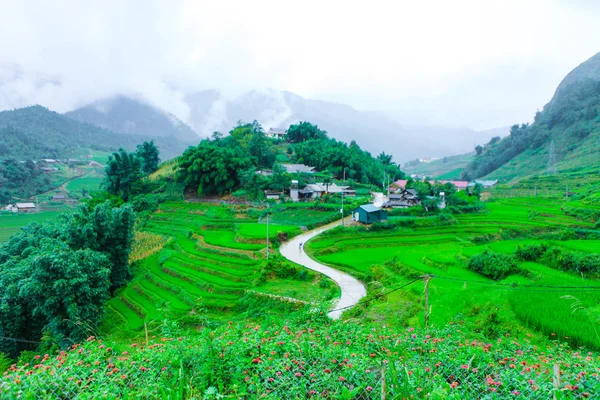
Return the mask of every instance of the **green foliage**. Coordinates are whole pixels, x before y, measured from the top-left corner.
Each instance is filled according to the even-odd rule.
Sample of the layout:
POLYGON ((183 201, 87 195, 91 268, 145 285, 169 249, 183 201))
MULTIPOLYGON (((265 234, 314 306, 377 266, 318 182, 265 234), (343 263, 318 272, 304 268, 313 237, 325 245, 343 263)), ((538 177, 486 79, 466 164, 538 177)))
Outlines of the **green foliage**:
POLYGON ((52 183, 48 175, 44 174, 32 160, 28 160, 22 163, 13 158, 7 158, 0 162, 0 204, 8 203, 13 197, 18 197, 25 198, 37 194, 46 192, 52 187, 52 183))
POLYGON ((187 186, 198 187, 198 193, 210 195, 215 194, 222 195, 231 192, 240 187, 242 171, 248 171, 252 164, 250 157, 244 153, 240 146, 231 147, 227 144, 231 142, 230 137, 217 141, 203 140, 198 146, 188 148, 181 157, 177 173, 178 179, 187 186))
POLYGON ((14 235, 0 250, 0 261, 3 265, 3 273, 0 278, 0 350, 14 355, 27 346, 27 340, 34 342, 38 340, 45 328, 63 340, 75 340, 82 337, 99 324, 105 302, 109 297, 109 289, 115 289, 123 285, 129 277, 128 257, 131 247, 134 219, 132 210, 127 206, 113 209, 108 202, 89 209, 83 206, 71 214, 64 214, 55 223, 32 224, 23 229, 22 233, 14 235), (4 339, 4 337, 25 339, 25 344, 4 339))
POLYGON ((140 183, 141 173, 141 164, 140 160, 135 153, 129 153, 122 149, 109 156, 105 170, 106 176, 106 181, 105 186, 107 191, 111 194, 120 196, 126 201, 134 194, 138 192, 140 183))
MULTIPOLYGON (((18 159, 71 158, 72 152, 79 148, 83 147, 106 151, 113 151, 121 147, 131 150, 138 144, 149 139, 147 136, 115 133, 89 124, 83 123, 51 111, 41 106, 32 106, 19 109, 0 112, 0 158, 13 157, 18 159)), ((156 144, 168 158, 178 155, 184 150, 186 144, 172 137, 160 137, 155 139, 156 144)))
POLYGON ((299 143, 304 142, 310 140, 318 140, 327 139, 327 132, 319 129, 317 126, 312 124, 308 122, 300 122, 300 123, 291 125, 288 129, 286 136, 286 140, 292 143, 299 143))
POLYGON ((471 258, 468 263, 468 269, 481 274, 493 280, 501 280, 511 275, 519 272, 519 268, 514 259, 510 256, 503 254, 491 252, 486 250, 486 251, 471 258))
POLYGON ((159 151, 154 143, 154 139, 148 142, 146 141, 139 145, 137 147, 136 155, 140 158, 141 162, 141 169, 143 173, 147 175, 155 172, 158 168, 160 161, 159 155, 159 151))
MULTIPOLYGON (((268 318, 270 300, 246 295, 243 309, 265 322, 233 322, 197 333, 184 331, 168 323, 164 323, 162 337, 150 339, 149 345, 90 339, 68 352, 10 368, 0 381, 5 398, 55 397, 60 398, 154 398, 175 399, 265 398, 270 399, 314 397, 326 392, 326 398, 343 399, 406 398, 429 399, 511 398, 518 396, 535 399, 562 398, 596 398, 600 393, 600 386, 595 378, 598 354, 584 349, 572 350, 560 341, 539 345, 532 343, 528 332, 512 332, 491 342, 484 339, 471 324, 442 325, 424 329, 409 327, 397 329, 378 323, 344 323, 328 320, 322 312, 295 311, 293 303, 288 305, 289 313, 285 318, 268 318), (553 383, 555 364, 560 366, 561 390, 557 391, 553 383)), ((497 322, 492 311, 479 312, 491 324, 497 322)))

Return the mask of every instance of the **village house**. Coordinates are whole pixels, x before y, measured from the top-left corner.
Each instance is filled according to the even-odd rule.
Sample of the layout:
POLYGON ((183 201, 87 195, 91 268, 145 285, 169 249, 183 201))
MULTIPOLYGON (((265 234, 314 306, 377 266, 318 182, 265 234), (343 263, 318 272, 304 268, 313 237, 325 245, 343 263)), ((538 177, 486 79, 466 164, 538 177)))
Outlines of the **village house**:
POLYGON ((266 137, 276 139, 281 139, 285 137, 287 133, 287 130, 280 128, 270 128, 265 134, 266 137))
POLYGON ((315 168, 302 164, 294 164, 286 163, 281 165, 285 170, 286 172, 291 174, 296 173, 300 173, 313 174, 317 171, 314 171, 315 168))
POLYGON ((282 191, 264 190, 264 194, 266 199, 269 200, 279 200, 283 194, 283 192, 282 191))
POLYGON ((353 210, 352 214, 353 220, 361 223, 368 224, 379 222, 387 220, 387 211, 383 210, 382 209, 371 204, 365 204, 367 205, 362 205, 353 210))
POLYGON ((498 184, 498 180, 497 179, 495 180, 475 180, 469 183, 467 187, 475 187, 477 184, 481 185, 484 189, 488 189, 498 184))
POLYGON ((52 167, 41 167, 40 170, 44 172, 53 173, 58 171, 58 168, 52 167))
POLYGON ((53 164, 59 162, 55 159, 42 159, 41 161, 48 164, 53 164))
POLYGON ((391 193, 389 196, 389 200, 383 204, 383 207, 388 208, 406 208, 419 205, 421 202, 415 189, 401 189, 395 193, 391 193))
POLYGON ((66 196, 64 195, 60 195, 61 194, 57 195, 53 195, 51 199, 51 201, 60 202, 65 202, 66 200, 66 196))
POLYGON ((36 210, 36 206, 34 203, 28 202, 30 203, 15 203, 17 204, 7 206, 6 209, 7 210, 14 212, 26 213, 31 212, 35 212, 36 210))

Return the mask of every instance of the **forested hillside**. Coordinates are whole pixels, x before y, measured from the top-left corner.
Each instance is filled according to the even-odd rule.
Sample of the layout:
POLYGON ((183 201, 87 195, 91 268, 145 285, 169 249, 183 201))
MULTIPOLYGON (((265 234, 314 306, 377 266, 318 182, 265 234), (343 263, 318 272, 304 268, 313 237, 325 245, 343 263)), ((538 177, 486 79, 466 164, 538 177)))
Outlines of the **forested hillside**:
MULTIPOLYGON (((32 106, 14 110, 0 112, 0 158, 10 157, 19 159, 62 158, 71 158, 72 151, 79 147, 93 148, 98 150, 111 151, 122 147, 133 150, 137 144, 150 139, 146 136, 119 134, 68 118, 41 106, 32 106)), ((155 138, 164 160, 178 155, 189 145, 171 137, 166 138, 155 138)))
POLYGON ((536 113, 534 124, 513 125, 509 136, 503 139, 495 138, 482 148, 479 155, 472 161, 463 173, 464 178, 476 178, 486 176, 508 181, 542 173, 596 174, 600 165, 600 121, 599 113, 600 101, 600 53, 570 72, 558 87, 554 96, 541 112, 536 113))
MULTIPOLYGON (((289 127, 285 140, 267 138, 260 124, 255 121, 247 124, 240 123, 225 137, 217 131, 211 139, 204 139, 198 146, 188 148, 180 158, 177 173, 179 180, 185 183, 186 187, 197 191, 199 195, 224 195, 239 190, 245 191, 245 195, 250 198, 261 197, 262 189, 283 190, 289 186, 292 175, 284 173, 281 163, 296 163, 308 165, 323 173, 320 179, 329 180, 346 178, 356 183, 376 185, 380 185, 386 175, 391 180, 402 177, 402 172, 392 160, 392 156, 382 153, 376 158, 353 141, 349 145, 328 137, 328 133, 307 122, 302 122, 289 127), (257 171, 272 170, 269 174, 269 178, 257 171)), ((294 174, 294 179, 299 179, 301 185, 306 183, 304 174, 294 174)))
POLYGON ((64 114, 70 118, 116 132, 154 137, 165 137, 172 136, 184 141, 198 141, 198 135, 187 125, 173 115, 138 100, 123 96, 117 96, 98 101, 64 114))

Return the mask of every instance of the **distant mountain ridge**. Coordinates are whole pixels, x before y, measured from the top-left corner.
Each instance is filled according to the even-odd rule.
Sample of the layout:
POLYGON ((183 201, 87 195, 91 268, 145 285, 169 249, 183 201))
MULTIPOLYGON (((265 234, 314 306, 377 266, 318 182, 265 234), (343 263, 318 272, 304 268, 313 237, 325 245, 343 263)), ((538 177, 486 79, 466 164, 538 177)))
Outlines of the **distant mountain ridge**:
POLYGON ((90 104, 64 114, 67 117, 115 132, 143 135, 153 137, 165 137, 172 136, 185 141, 194 141, 198 139, 198 135, 187 125, 174 115, 159 109, 143 101, 120 95, 96 101, 90 104))
POLYGON ((37 105, 18 109, 0 112, 0 157, 13 157, 21 159, 58 158, 68 158, 73 149, 80 147, 88 147, 108 151, 116 150, 120 147, 132 150, 144 141, 154 139, 161 152, 161 158, 165 160, 177 156, 189 145, 172 137, 166 138, 153 138, 142 135, 126 135, 109 131, 86 123, 80 122, 37 105))
POLYGON ((406 161, 421 157, 439 157, 472 151, 475 145, 485 143, 494 136, 508 134, 508 128, 492 131, 477 132, 467 128, 456 128, 425 126, 404 126, 382 113, 359 111, 347 105, 317 100, 306 99, 291 92, 273 90, 248 92, 233 99, 227 99, 214 89, 189 94, 184 98, 190 109, 190 124, 195 131, 202 136, 209 136, 213 131, 228 132, 239 120, 246 121, 258 120, 265 128, 286 128, 291 124, 301 121, 309 121, 328 131, 331 137, 347 142, 354 140, 367 150, 376 154, 384 151, 393 155, 396 161, 406 161))
POLYGON ((571 71, 558 86, 553 97, 545 106, 542 111, 537 113, 533 124, 516 125, 511 128, 511 135, 502 140, 487 144, 481 155, 475 157, 464 173, 471 178, 486 176, 507 181, 518 180, 536 175, 562 174, 593 177, 597 177, 600 169, 600 52, 571 71))

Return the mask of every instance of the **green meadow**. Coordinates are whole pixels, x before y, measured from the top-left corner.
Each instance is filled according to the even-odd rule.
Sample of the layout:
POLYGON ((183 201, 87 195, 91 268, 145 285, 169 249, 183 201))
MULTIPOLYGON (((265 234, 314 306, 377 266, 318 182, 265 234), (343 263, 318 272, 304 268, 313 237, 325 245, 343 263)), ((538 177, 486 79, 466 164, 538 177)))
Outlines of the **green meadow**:
POLYGON ((203 203, 166 202, 139 228, 138 236, 142 234, 142 239, 136 241, 132 255, 134 261, 134 279, 122 290, 108 302, 106 324, 110 331, 125 331, 135 335, 145 325, 154 325, 166 318, 184 321, 204 309, 212 319, 235 318, 240 302, 247 301, 247 296, 281 296, 309 302, 325 302, 337 293, 337 288, 325 278, 296 266, 284 265, 276 250, 281 237, 291 237, 301 232, 299 226, 274 223, 269 223, 268 234, 271 250, 271 264, 266 261, 267 233, 267 222, 249 215, 261 215, 265 211, 250 209, 245 206, 223 205, 203 203))
MULTIPOLYGON (((338 229, 309 241, 307 248, 320 261, 348 272, 367 282, 372 295, 393 289, 411 281, 419 275, 434 274, 429 286, 430 323, 441 326, 453 320, 472 319, 483 330, 509 331, 521 327, 534 328, 551 337, 565 338, 577 344, 600 347, 600 338, 595 330, 600 318, 600 291, 594 289, 586 290, 583 286, 599 286, 598 281, 535 262, 520 262, 521 273, 509 276, 502 281, 494 281, 468 269, 467 264, 470 258, 487 250, 512 256, 518 247, 542 243, 569 252, 600 254, 600 240, 584 240, 569 237, 573 232, 597 234, 592 223, 576 219, 563 213, 564 201, 534 198, 496 200, 488 203, 486 213, 456 215, 452 223, 435 226, 420 226, 387 230, 351 228, 344 230, 338 229), (543 286, 565 286, 573 288, 548 288, 543 286)), ((385 319, 396 322, 416 324, 423 322, 424 282, 420 281, 366 305, 366 315, 375 320, 385 319)))

